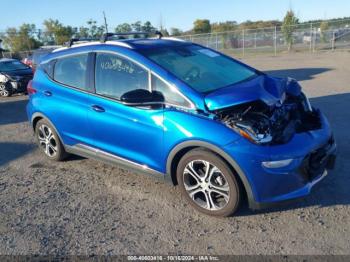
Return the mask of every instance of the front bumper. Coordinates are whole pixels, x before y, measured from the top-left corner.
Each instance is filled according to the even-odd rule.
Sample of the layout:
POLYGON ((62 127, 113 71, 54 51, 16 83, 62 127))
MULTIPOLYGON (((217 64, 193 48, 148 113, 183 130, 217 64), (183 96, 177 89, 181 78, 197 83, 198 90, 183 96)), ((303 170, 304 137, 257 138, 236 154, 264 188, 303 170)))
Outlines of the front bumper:
POLYGON ((321 129, 295 134, 291 141, 285 144, 268 146, 255 145, 244 139, 239 140, 226 146, 225 151, 237 162, 248 182, 250 189, 245 191, 252 193, 248 196, 249 202, 249 206, 254 209, 265 207, 277 202, 286 201, 308 195, 314 185, 323 179, 327 174, 327 169, 331 169, 334 167, 336 155, 336 144, 334 139, 328 121, 321 112, 320 117, 322 125, 321 129), (279 168, 266 168, 261 162, 283 160, 286 159, 294 159, 287 166, 279 168))

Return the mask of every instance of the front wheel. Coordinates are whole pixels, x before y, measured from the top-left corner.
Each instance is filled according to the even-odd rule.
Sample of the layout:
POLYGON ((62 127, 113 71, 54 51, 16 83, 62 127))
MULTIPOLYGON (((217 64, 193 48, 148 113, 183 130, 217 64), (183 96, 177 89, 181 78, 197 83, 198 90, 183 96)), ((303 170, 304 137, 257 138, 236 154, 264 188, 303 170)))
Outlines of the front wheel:
POLYGON ((178 165, 177 172, 177 179, 180 189, 183 194, 193 207, 206 214, 216 216, 230 216, 238 209, 241 199, 240 188, 234 174, 226 163, 218 156, 210 151, 199 148, 190 151, 183 156, 178 165))

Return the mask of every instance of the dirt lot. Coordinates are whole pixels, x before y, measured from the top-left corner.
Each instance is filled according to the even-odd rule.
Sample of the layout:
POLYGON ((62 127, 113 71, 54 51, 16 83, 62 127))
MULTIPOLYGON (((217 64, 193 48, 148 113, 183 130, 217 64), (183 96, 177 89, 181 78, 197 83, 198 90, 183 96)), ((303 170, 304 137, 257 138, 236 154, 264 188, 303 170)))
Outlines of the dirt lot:
POLYGON ((245 62, 279 76, 292 76, 301 82, 314 105, 322 109, 329 118, 339 146, 339 155, 336 169, 314 189, 312 195, 294 204, 277 209, 272 209, 254 212, 244 206, 236 217, 222 219, 210 217, 198 213, 186 204, 178 189, 151 178, 142 176, 92 160, 73 157, 64 162, 56 163, 46 160, 36 147, 25 114, 26 98, 19 96, 0 100, 0 254, 53 254, 57 255, 90 254, 229 254, 350 254, 350 160, 350 138, 349 134, 350 106, 350 52, 345 52, 334 53, 285 55, 278 57, 262 57, 245 59, 245 62))

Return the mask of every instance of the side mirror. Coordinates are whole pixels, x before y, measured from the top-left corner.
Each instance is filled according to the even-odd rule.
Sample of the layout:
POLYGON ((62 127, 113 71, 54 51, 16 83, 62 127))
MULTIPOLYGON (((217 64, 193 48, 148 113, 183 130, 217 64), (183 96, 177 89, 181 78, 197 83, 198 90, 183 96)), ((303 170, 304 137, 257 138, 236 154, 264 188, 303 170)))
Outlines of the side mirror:
POLYGON ((137 89, 125 93, 121 96, 120 100, 128 105, 135 106, 137 106, 151 104, 162 104, 164 101, 164 97, 160 92, 156 91, 150 92, 149 90, 141 89, 137 89))

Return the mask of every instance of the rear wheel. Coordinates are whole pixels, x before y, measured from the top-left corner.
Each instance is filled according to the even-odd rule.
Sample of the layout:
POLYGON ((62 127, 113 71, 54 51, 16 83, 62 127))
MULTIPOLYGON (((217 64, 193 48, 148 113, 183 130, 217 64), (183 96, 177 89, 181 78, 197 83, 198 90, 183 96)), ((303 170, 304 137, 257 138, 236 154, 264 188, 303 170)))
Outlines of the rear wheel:
POLYGON ((220 157, 208 150, 199 148, 190 151, 183 156, 178 165, 177 172, 177 179, 180 189, 190 204, 200 211, 206 214, 216 216, 228 216, 233 214, 239 206, 241 198, 239 184, 230 168, 220 157))
POLYGON ((12 94, 12 90, 9 86, 8 84, 4 83, 0 83, 0 96, 6 97, 10 97, 12 94))
POLYGON ((59 137, 50 123, 44 119, 41 119, 36 125, 35 130, 35 134, 39 147, 45 154, 49 159, 57 161, 61 161, 67 157, 67 154, 59 137))

